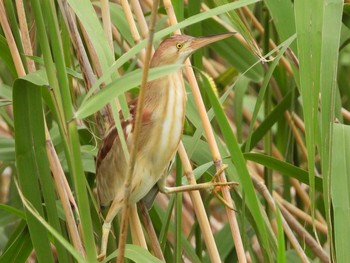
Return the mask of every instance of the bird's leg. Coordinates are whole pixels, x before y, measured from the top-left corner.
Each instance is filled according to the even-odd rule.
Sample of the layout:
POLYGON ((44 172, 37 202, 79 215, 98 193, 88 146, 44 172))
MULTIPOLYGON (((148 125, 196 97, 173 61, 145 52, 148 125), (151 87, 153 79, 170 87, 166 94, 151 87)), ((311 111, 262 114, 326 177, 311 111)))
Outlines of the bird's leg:
POLYGON ((218 187, 226 186, 231 187, 239 184, 235 182, 218 182, 217 179, 218 175, 222 173, 227 167, 227 165, 223 165, 221 169, 216 173, 211 181, 203 183, 191 185, 187 185, 172 187, 167 187, 165 183, 166 177, 166 175, 162 176, 162 178, 158 181, 158 185, 160 192, 167 194, 175 193, 180 192, 199 190, 206 189, 212 191, 213 189, 215 194, 215 188, 218 187))
POLYGON ((98 256, 98 260, 101 261, 105 258, 106 254, 108 239, 109 233, 111 228, 111 224, 113 220, 119 211, 122 206, 123 202, 123 197, 121 197, 117 195, 115 199, 113 201, 109 209, 106 217, 103 224, 102 231, 102 237, 101 242, 100 253, 98 256))

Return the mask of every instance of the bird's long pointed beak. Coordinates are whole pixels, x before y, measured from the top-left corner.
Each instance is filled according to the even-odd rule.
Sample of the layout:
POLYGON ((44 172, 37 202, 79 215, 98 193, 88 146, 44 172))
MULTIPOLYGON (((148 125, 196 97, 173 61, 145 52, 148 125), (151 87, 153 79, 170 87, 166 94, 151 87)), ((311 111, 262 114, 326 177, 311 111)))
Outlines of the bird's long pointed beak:
POLYGON ((217 35, 206 36, 194 38, 192 39, 190 47, 194 51, 200 48, 212 43, 229 37, 232 36, 238 32, 227 32, 229 33, 215 34, 217 35))

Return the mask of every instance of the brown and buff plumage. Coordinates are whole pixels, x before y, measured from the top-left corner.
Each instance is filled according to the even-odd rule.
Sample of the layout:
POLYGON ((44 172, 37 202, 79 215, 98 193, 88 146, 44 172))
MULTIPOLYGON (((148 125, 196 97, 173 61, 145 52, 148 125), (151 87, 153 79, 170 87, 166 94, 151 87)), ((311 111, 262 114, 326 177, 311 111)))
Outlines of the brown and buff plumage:
MULTIPOLYGON (((185 112, 186 95, 181 70, 174 73, 148 83, 145 90, 145 97, 138 151, 137 154, 131 188, 130 204, 136 203, 146 195, 165 175, 167 169, 177 150, 182 134, 185 112)), ((103 140, 97 158, 96 170, 97 182, 97 189, 100 205, 106 206, 113 202, 104 223, 100 258, 104 257, 105 253, 108 234, 111 222, 123 205, 124 185, 127 175, 128 163, 125 158, 116 128, 112 126, 103 140)), ((232 33, 196 38, 184 35, 177 35, 164 40, 160 45, 153 56, 151 63, 151 67, 173 64, 182 64, 190 54, 199 48, 213 42, 229 37, 232 33)), ((129 150, 132 142, 135 108, 136 102, 130 105, 131 118, 122 122, 123 131, 129 150)))

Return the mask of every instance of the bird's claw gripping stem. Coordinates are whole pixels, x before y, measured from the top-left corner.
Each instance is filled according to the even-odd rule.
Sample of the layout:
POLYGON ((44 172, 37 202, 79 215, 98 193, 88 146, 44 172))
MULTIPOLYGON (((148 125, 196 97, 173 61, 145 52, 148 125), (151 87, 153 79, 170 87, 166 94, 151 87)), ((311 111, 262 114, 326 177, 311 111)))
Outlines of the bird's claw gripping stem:
POLYGON ((213 185, 213 194, 227 207, 232 210, 235 210, 222 196, 218 194, 218 190, 215 188, 221 188, 222 186, 226 186, 230 187, 230 188, 239 184, 236 182, 218 182, 218 178, 222 173, 228 166, 229 165, 223 164, 213 177, 211 181, 213 185))

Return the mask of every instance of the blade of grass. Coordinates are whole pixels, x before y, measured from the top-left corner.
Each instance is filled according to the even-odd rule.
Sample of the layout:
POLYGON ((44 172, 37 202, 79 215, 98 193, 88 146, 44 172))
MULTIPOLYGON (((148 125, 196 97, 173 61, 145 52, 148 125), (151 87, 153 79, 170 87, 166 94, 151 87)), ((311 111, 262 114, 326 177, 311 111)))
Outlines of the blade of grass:
POLYGON ((298 55, 300 67, 299 74, 300 86, 305 126, 305 134, 307 150, 310 190, 309 194, 311 206, 311 213, 314 220, 315 214, 315 146, 318 129, 318 108, 320 77, 320 56, 322 37, 323 2, 315 0, 310 1, 296 0, 294 4, 297 38, 298 55))
POLYGON ((333 155, 332 153, 333 141, 333 126, 332 124, 335 117, 335 98, 337 87, 337 72, 342 19, 343 1, 339 0, 326 0, 324 6, 324 15, 322 32, 321 65, 320 77, 321 107, 321 154, 322 162, 323 184, 323 192, 328 230, 328 239, 331 245, 330 244, 331 252, 334 248, 333 243, 333 238, 331 210, 331 188, 331 165, 333 157, 334 156, 340 157, 342 155, 333 155))
POLYGON ((8 240, 7 245, 2 254, 0 257, 0 262, 26 262, 29 256, 33 249, 33 245, 32 244, 30 235, 25 221, 21 221, 18 225, 15 230, 10 237, 9 242, 8 240))
MULTIPOLYGON (((20 184, 24 195, 31 201, 42 217, 44 213, 41 200, 41 194, 39 182, 39 178, 43 177, 42 173, 47 173, 50 177, 45 151, 44 121, 42 111, 42 105, 40 89, 31 87, 28 82, 19 80, 14 87, 13 94, 14 120, 15 128, 16 132, 15 137, 16 161, 17 166, 18 178, 20 184)), ((45 229, 27 209, 26 214, 28 226, 34 248, 36 252, 38 260, 44 262, 54 262, 47 231, 45 229)))
POLYGON ((290 107, 292 103, 294 98, 299 97, 293 93, 295 93, 295 89, 288 92, 288 93, 282 100, 272 111, 260 124, 258 128, 254 131, 252 133, 248 138, 242 145, 240 148, 245 149, 249 152, 250 151, 256 146, 266 133, 267 131, 271 129, 274 124, 279 120, 283 118, 284 114, 285 111, 290 107), (250 140, 250 147, 246 149, 248 141, 249 138, 250 140))
POLYGON ((243 102, 245 95, 246 91, 247 91, 250 80, 243 76, 238 79, 236 84, 235 87, 235 94, 233 103, 234 107, 235 116, 234 117, 234 121, 236 125, 237 133, 237 141, 242 144, 243 136, 243 102))
MULTIPOLYGON (((125 248, 125 257, 135 262, 152 263, 161 263, 162 261, 155 257, 147 250, 141 247, 135 245, 127 244, 125 248)), ((118 251, 115 251, 104 260, 103 259, 102 263, 109 262, 114 258, 118 256, 118 251)))
POLYGON ((11 206, 9 206, 4 204, 0 204, 0 209, 8 212, 11 213, 16 216, 22 219, 25 219, 25 213, 22 211, 11 206))
POLYGON ((277 257, 277 262, 280 263, 285 263, 286 261, 285 244, 283 228, 282 221, 282 216, 280 211, 277 205, 276 204, 276 209, 275 214, 276 212, 277 231, 278 250, 277 257))
POLYGON ((0 35, 0 51, 1 49, 0 56, 1 60, 7 67, 9 71, 12 75, 14 78, 16 75, 16 71, 11 55, 6 39, 4 36, 0 35))
MULTIPOLYGON (((141 82, 142 70, 135 70, 130 73, 128 73, 121 77, 113 81, 83 103, 79 108, 75 114, 77 118, 81 119, 86 117, 94 113, 100 109, 114 98, 139 85, 141 82)), ((183 66, 181 65, 169 65, 150 69, 149 81, 165 76, 177 70, 183 66)))
POLYGON ((337 158, 332 158, 331 173, 331 191, 333 208, 334 226, 334 236, 335 244, 336 262, 347 262, 350 257, 350 251, 347 246, 350 242, 350 229, 348 226, 350 219, 350 165, 349 161, 350 157, 350 127, 339 124, 334 124, 333 131, 333 143, 332 152, 333 156, 337 156, 337 158))
POLYGON ((114 57, 112 53, 107 40, 104 33, 101 23, 94 9, 92 1, 86 0, 78 1, 72 0, 67 0, 70 6, 78 17, 80 21, 83 25, 93 45, 97 55, 99 56, 99 61, 104 72, 112 63, 114 57))
MULTIPOLYGON (((293 3, 289 1, 280 1, 276 2, 275 0, 264 0, 265 5, 266 5, 269 10, 269 13, 273 20, 274 24, 275 25, 279 36, 281 41, 288 39, 291 35, 295 33, 295 20, 293 11, 293 3), (288 20, 288 23, 284 22, 288 20)), ((291 43, 291 48, 292 48, 295 53, 296 51, 296 43, 291 43)))

